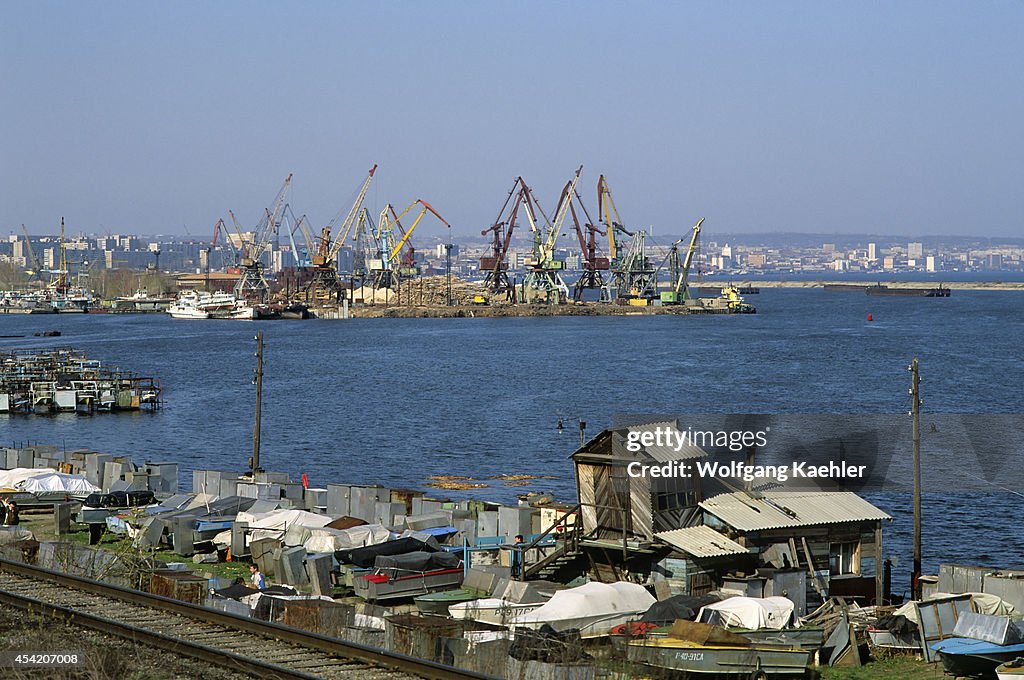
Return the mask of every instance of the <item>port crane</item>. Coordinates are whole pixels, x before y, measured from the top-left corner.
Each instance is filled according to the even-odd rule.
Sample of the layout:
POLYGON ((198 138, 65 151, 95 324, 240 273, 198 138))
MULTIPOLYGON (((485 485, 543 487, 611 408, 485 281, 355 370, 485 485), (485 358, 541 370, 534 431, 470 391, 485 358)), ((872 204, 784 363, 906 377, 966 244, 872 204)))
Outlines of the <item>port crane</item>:
MULTIPOLYGON (((578 192, 574 192, 575 199, 569 206, 579 244, 581 249, 583 270, 580 277, 573 286, 573 301, 581 301, 583 297, 583 291, 587 289, 602 289, 602 300, 606 294, 604 277, 602 273, 610 270, 610 260, 606 257, 598 257, 597 252, 597 237, 607 235, 607 231, 595 226, 578 192), (581 221, 575 207, 578 204, 586 221, 581 226, 581 221)), ((614 246, 614 241, 610 241, 610 246, 614 246)))
POLYGON ((37 258, 32 248, 29 235, 24 224, 21 224, 25 238, 26 258, 26 264, 31 267, 28 273, 41 282, 45 282, 43 275, 43 268, 40 262, 37 258))
POLYGON ((371 270, 374 277, 373 288, 390 288, 398 285, 401 278, 411 278, 417 274, 414 257, 409 239, 416 227, 428 211, 447 227, 451 226, 429 203, 421 199, 417 199, 400 214, 396 214, 392 206, 388 204, 381 212, 375 235, 378 248, 378 257, 371 262, 371 270), (421 206, 419 212, 409 228, 405 229, 401 224, 401 219, 417 205, 421 206), (396 243, 394 229, 397 225, 401 236, 396 243), (409 248, 399 261, 399 255, 408 243, 409 248))
POLYGON ((338 254, 346 242, 356 222, 366 195, 377 168, 374 164, 360 188, 356 198, 340 226, 335 229, 337 216, 322 230, 315 254, 311 258, 313 276, 304 291, 306 303, 327 303, 336 302, 341 298, 342 286, 338 275, 337 258, 338 254), (332 241, 332 231, 335 235, 332 241))
POLYGON ((482 231, 481 235, 486 237, 490 235, 492 239, 491 254, 480 258, 480 271, 485 273, 484 287, 492 293, 509 293, 512 288, 508 275, 508 251, 516 225, 519 208, 526 205, 525 210, 530 211, 535 209, 541 211, 531 191, 520 175, 515 181, 493 225, 482 231))
MULTIPOLYGON (((239 260, 240 274, 234 288, 234 294, 237 299, 264 304, 269 300, 269 286, 265 277, 262 258, 278 228, 284 211, 286 194, 290 187, 293 174, 288 174, 269 209, 265 209, 264 215, 256 227, 253 240, 243 240, 241 246, 241 256, 239 260)), ((233 214, 229 211, 240 236, 241 232, 233 214)))
POLYGON ((680 261, 678 245, 682 243, 683 239, 676 240, 671 247, 668 258, 674 283, 671 290, 663 292, 661 296, 662 302, 668 304, 682 304, 693 297, 689 286, 689 275, 695 254, 698 248, 698 240, 705 217, 701 217, 697 223, 693 226, 690 241, 685 254, 681 262, 680 261))
POLYGON ((527 270, 520 292, 519 301, 526 303, 559 304, 566 302, 569 296, 569 290, 560 273, 565 269, 565 261, 555 260, 555 248, 558 237, 569 210, 582 168, 581 165, 563 189, 557 207, 554 220, 548 223, 547 233, 542 232, 532 211, 528 209, 526 212, 534 238, 534 248, 533 257, 526 262, 527 270))

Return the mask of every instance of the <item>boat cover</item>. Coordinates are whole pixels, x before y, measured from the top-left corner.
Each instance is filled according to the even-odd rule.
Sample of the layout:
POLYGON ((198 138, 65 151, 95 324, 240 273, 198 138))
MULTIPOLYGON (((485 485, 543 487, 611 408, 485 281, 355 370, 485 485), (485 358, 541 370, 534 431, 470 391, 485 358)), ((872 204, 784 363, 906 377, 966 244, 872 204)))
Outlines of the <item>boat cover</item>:
POLYGON ((57 471, 51 468, 16 468, 8 470, 0 470, 0 489, 15 489, 17 484, 31 478, 39 475, 56 473, 57 471))
POLYGON ((654 603, 641 618, 641 622, 653 623, 659 626, 670 625, 677 619, 694 620, 696 616, 704 606, 718 602, 722 600, 721 596, 709 595, 694 596, 678 595, 654 603))
POLYGON ((335 556, 340 564, 352 564, 359 567, 369 568, 373 566, 377 555, 398 555, 416 551, 439 552, 440 548, 432 537, 427 542, 411 537, 407 537, 365 547, 336 551, 335 556))
POLYGON ((793 613, 796 605, 790 600, 783 597, 754 598, 750 597, 732 597, 720 602, 702 607, 697 618, 699 622, 727 627, 754 629, 770 628, 778 630, 795 624, 793 613))
POLYGON ((39 498, 48 497, 60 497, 67 496, 81 501, 100 490, 90 482, 82 475, 60 473, 43 470, 44 474, 29 477, 17 483, 15 488, 33 494, 39 498))
POLYGON ((378 572, 391 578, 395 578, 412 574, 445 569, 455 569, 461 565, 461 560, 458 555, 446 552, 417 551, 398 555, 379 555, 375 558, 374 565, 378 572))
POLYGON ((0 527, 0 546, 7 545, 23 541, 30 541, 34 540, 34 535, 32 531, 20 526, 11 526, 7 527, 0 527))
MULTIPOLYGON (((607 619, 613 617, 626 618, 646 612, 656 600, 643 586, 628 582, 618 582, 610 584, 591 582, 578 587, 556 592, 548 602, 530 612, 514 617, 512 625, 538 628, 545 623, 558 631, 586 628, 591 621, 607 619)), ((623 622, 617 619, 612 625, 623 622)))
POLYGON ((377 524, 370 525, 364 524, 341 530, 331 528, 327 526, 320 528, 308 528, 309 536, 302 545, 311 553, 332 552, 375 545, 388 541, 391 535, 390 531, 381 525, 377 524))

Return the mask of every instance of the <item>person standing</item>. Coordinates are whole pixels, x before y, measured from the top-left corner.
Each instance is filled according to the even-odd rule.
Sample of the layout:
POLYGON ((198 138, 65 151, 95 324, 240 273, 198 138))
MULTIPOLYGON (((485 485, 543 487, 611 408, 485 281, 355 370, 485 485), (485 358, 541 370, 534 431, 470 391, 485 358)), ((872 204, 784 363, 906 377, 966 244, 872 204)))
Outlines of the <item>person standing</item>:
POLYGON ((266 581, 264 576, 255 564, 251 564, 250 567, 251 578, 250 579, 252 587, 263 591, 266 587, 266 581))
POLYGON ((6 514, 4 520, 4 526, 15 526, 19 525, 19 515, 16 503, 12 500, 6 500, 6 514))

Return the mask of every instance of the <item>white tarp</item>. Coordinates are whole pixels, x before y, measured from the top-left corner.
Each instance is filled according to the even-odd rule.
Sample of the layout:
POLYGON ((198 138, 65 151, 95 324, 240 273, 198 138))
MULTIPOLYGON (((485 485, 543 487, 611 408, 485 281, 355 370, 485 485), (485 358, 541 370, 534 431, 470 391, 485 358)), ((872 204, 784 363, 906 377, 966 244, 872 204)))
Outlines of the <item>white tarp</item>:
MULTIPOLYGON (((235 521, 248 523, 249 531, 248 538, 249 542, 265 538, 283 538, 286 530, 293 526, 319 528, 333 520, 329 517, 295 509, 283 509, 254 514, 242 511, 237 514, 235 521)), ((231 531, 224 531, 216 535, 213 540, 218 546, 226 546, 230 544, 231 536, 231 531)))
POLYGON ((19 482, 16 486, 19 490, 31 493, 39 497, 55 497, 64 495, 83 500, 91 494, 99 491, 100 489, 87 480, 84 476, 52 472, 48 474, 34 476, 19 482))
POLYGON ((17 488, 17 484, 33 477, 57 473, 57 470, 50 468, 16 468, 8 470, 0 470, 0 488, 13 489, 17 488))
MULTIPOLYGON (((976 611, 981 614, 1014 616, 1018 613, 1013 605, 992 594, 979 592, 970 592, 960 594, 934 593, 922 603, 965 595, 969 595, 976 611)), ((913 600, 909 601, 894 612, 893 616, 901 615, 918 625, 917 615, 913 600)))
POLYGON ((34 540, 34 535, 31 531, 20 526, 12 526, 8 527, 0 527, 0 545, 7 545, 18 541, 29 540, 34 540))
POLYGON ((390 530, 378 524, 362 525, 343 530, 326 527, 309 529, 310 535, 303 544, 307 551, 311 553, 331 552, 380 544, 390 540, 391 534, 390 530))
POLYGON ((511 621, 511 626, 537 629, 548 623, 557 631, 579 629, 583 637, 592 637, 609 634, 611 628, 634 619, 645 613, 656 600, 644 587, 630 582, 618 582, 610 584, 591 582, 578 587, 556 592, 548 602, 530 612, 514 617, 511 621))
POLYGON ((734 597, 702 607, 696 621, 728 627, 751 629, 781 629, 791 625, 795 606, 791 600, 783 597, 754 598, 749 597, 734 597))

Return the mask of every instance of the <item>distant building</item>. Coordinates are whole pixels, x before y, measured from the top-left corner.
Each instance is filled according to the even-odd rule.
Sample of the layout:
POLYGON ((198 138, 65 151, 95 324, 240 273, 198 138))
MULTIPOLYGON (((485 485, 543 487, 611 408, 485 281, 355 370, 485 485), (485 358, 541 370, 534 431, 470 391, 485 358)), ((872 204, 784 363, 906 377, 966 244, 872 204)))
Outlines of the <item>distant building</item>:
POLYGON ((822 250, 826 253, 833 253, 836 249, 836 245, 833 243, 823 243, 822 250))
POLYGON ((926 256, 926 271, 931 272, 937 271, 936 260, 936 256, 926 256))
POLYGON ((867 259, 872 262, 877 261, 877 243, 869 243, 867 249, 867 259))
POLYGON ((1003 259, 1001 254, 986 254, 984 262, 987 269, 998 270, 1003 268, 1003 259))
POLYGON ((923 244, 919 242, 908 243, 907 254, 908 259, 921 259, 924 255, 923 244))
POLYGON ((764 267, 767 263, 767 258, 765 254, 761 253, 749 253, 746 259, 747 265, 753 267, 764 267))
POLYGON ((883 270, 893 270, 895 267, 895 261, 893 256, 886 256, 883 260, 883 270))

